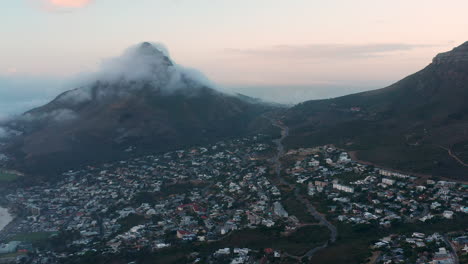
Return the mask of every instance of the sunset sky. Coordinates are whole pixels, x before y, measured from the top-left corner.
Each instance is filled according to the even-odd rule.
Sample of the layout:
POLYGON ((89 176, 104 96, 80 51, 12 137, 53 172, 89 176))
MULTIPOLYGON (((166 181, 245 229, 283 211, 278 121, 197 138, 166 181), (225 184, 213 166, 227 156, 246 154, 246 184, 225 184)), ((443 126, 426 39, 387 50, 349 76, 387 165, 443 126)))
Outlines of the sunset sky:
POLYGON ((4 82, 17 82, 21 78, 57 80, 96 70, 103 59, 119 55, 126 47, 144 41, 160 42, 167 46, 175 62, 198 69, 216 83, 223 86, 248 87, 264 86, 285 87, 316 87, 323 86, 377 88, 390 84, 420 69, 429 63, 435 54, 448 50, 468 40, 467 0, 400 0, 386 1, 364 0, 330 0, 326 1, 304 0, 4 0, 0 9, 0 96, 9 92, 30 91, 35 88, 27 85, 6 87, 4 82))

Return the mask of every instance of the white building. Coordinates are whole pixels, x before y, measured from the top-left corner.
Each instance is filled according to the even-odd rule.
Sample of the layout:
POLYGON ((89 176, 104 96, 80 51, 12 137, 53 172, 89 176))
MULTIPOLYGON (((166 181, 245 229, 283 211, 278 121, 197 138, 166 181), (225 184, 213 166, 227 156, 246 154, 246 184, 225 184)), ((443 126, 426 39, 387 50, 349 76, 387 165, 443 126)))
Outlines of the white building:
POLYGON ((339 157, 338 162, 339 163, 347 163, 351 161, 351 159, 349 158, 347 153, 346 152, 342 152, 339 157))
POLYGON ((387 185, 393 185, 395 182, 396 181, 388 178, 382 178, 382 183, 383 183, 387 185))
POLYGON ((350 193, 354 193, 354 188, 352 187, 346 186, 341 184, 335 183, 333 184, 333 188, 338 190, 350 193))
POLYGON ((400 178, 405 179, 409 178, 410 176, 408 175, 396 172, 394 172, 386 170, 380 169, 379 172, 379 174, 384 176, 400 178))
POLYGON ((453 211, 444 211, 443 213, 443 217, 448 219, 452 219, 453 217, 453 213, 454 215, 453 211))
POLYGON ((288 213, 287 212, 281 204, 281 203, 277 201, 277 202, 274 203, 274 213, 279 216, 282 217, 288 217, 288 213))

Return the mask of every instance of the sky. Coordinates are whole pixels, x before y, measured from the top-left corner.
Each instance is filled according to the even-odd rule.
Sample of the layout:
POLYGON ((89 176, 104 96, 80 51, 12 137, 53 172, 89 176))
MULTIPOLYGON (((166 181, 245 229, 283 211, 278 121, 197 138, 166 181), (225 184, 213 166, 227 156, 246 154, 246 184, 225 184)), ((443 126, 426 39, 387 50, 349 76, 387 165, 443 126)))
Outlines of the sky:
POLYGON ((130 46, 145 41, 162 43, 169 49, 172 59, 179 64, 197 69, 218 85, 270 100, 295 103, 302 100, 332 97, 358 91, 384 87, 426 66, 437 53, 449 50, 468 40, 468 20, 466 16, 468 0, 398 0, 386 1, 364 0, 152 0, 2 0, 0 9, 0 116, 18 112, 45 102, 60 91, 73 88, 68 80, 75 79, 84 73, 95 71, 104 59, 117 56, 130 46))

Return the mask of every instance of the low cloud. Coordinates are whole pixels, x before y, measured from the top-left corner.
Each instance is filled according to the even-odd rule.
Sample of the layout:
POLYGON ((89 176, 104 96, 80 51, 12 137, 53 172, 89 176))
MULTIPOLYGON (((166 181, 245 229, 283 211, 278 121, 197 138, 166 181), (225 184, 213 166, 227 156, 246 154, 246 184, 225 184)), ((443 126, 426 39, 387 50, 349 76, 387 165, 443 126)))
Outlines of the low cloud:
POLYGON ((78 116, 74 111, 70 109, 63 108, 61 109, 56 109, 49 112, 33 113, 27 113, 19 117, 18 116, 18 120, 27 121, 45 121, 43 120, 51 121, 60 122, 72 120, 78 118, 78 116))
POLYGON ((103 60, 98 71, 94 73, 84 74, 76 82, 79 88, 68 92, 60 96, 59 101, 69 104, 79 104, 94 99, 104 98, 110 95, 124 96, 145 88, 151 88, 157 91, 165 94, 183 90, 189 92, 196 92, 197 88, 207 86, 213 88, 216 86, 206 77, 200 72, 194 69, 184 67, 173 62, 166 47, 162 44, 145 42, 141 44, 135 45, 125 50, 122 55, 117 57, 103 60))
POLYGON ((402 52, 420 48, 434 47, 431 45, 409 44, 404 43, 385 43, 381 44, 322 44, 300 45, 279 45, 270 47, 255 49, 226 49, 233 54, 252 56, 271 57, 293 59, 357 59, 382 56, 394 52, 402 52))
MULTIPOLYGON (((192 88, 208 86, 214 88, 215 86, 203 74, 196 70, 184 67, 173 62, 170 58, 167 49, 161 44, 144 43, 130 47, 119 56, 114 58, 104 60, 99 70, 93 73, 83 73, 71 79, 48 79, 18 74, 10 75, 0 75, 0 123, 3 119, 17 117, 26 111, 49 102, 61 94, 57 99, 66 106, 72 108, 76 105, 88 102, 94 99, 104 98, 108 96, 124 96, 146 87, 150 87, 160 92, 169 93, 178 90, 197 90, 192 88)), ((54 112, 49 112, 43 115, 27 114, 21 117, 22 121, 42 120, 65 121, 77 118, 77 113, 67 108, 54 112)))

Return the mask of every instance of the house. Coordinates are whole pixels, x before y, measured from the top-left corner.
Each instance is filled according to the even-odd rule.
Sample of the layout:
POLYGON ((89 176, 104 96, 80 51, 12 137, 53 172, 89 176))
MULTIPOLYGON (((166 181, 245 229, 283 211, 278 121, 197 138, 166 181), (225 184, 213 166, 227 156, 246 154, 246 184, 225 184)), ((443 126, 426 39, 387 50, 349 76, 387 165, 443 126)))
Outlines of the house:
POLYGON ((192 233, 187 231, 181 230, 177 230, 177 238, 182 239, 186 236, 189 236, 194 235, 192 233))
POLYGON ((468 254, 468 244, 465 244, 464 248, 461 250, 465 252, 465 254, 468 254))
POLYGON ((316 189, 312 182, 309 182, 308 185, 308 195, 310 196, 314 196, 316 191, 316 189))
POLYGON ((399 173, 386 170, 380 169, 379 172, 380 175, 386 176, 399 178, 406 179, 410 177, 411 176, 399 173))
POLYGON ((388 178, 383 178, 382 181, 383 184, 389 185, 393 185, 395 182, 396 181, 388 178))
POLYGON ((447 219, 452 219, 453 217, 453 213, 454 215, 453 211, 444 211, 443 213, 443 217, 447 219))
POLYGON ((223 248, 225 249, 220 249, 215 252, 215 255, 219 256, 222 255, 229 255, 231 251, 230 252, 230 248, 223 248))
POLYGON ((286 217, 284 218, 288 217, 288 213, 287 212, 281 204, 281 203, 277 201, 273 204, 274 206, 274 213, 280 217, 286 217))
POLYGON ((412 237, 418 238, 421 239, 425 238, 425 234, 416 232, 415 231, 412 235, 412 237))

